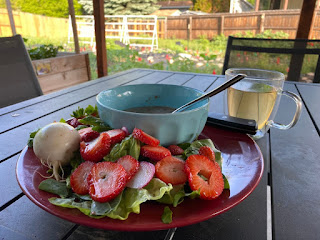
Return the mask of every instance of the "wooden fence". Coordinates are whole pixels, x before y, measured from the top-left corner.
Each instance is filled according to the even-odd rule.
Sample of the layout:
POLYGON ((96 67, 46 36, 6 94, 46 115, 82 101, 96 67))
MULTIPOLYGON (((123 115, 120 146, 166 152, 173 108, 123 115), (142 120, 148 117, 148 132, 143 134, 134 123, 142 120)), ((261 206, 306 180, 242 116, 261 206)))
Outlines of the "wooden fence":
MULTIPOLYGON (((254 33, 260 33, 266 30, 272 30, 273 32, 282 31, 289 34, 289 38, 295 38, 300 15, 300 10, 273 10, 269 11, 250 12, 242 13, 220 13, 209 15, 200 16, 168 17, 166 27, 166 38, 188 39, 191 40, 205 36, 210 39, 217 35, 222 34, 226 36, 232 35, 238 33, 243 33, 247 31, 251 31, 254 33)), ((320 39, 320 12, 318 12, 315 19, 313 31, 310 38, 320 39)))
MULTIPOLYGON (((50 17, 17 11, 13 11, 14 20, 17 33, 25 37, 40 37, 53 38, 51 37, 58 38, 66 38, 68 35, 68 19, 50 17)), ((12 34, 8 14, 6 9, 0 9, 0 36, 11 36, 12 34)))
MULTIPOLYGON (((164 39, 168 38, 185 39, 191 40, 205 36, 210 39, 217 35, 222 34, 226 36, 238 33, 243 33, 250 30, 254 33, 259 33, 267 30, 288 32, 290 38, 295 38, 297 28, 300 14, 300 10, 273 10, 271 11, 264 11, 232 14, 228 13, 220 13, 208 15, 196 16, 184 16, 176 17, 158 18, 157 26, 158 30, 158 37, 164 39)), ((55 18, 13 11, 17 32, 23 36, 46 37, 66 38, 68 35, 68 19, 55 18)), ((9 20, 6 9, 0 9, 0 36, 7 36, 11 35, 9 20)), ((311 38, 320 39, 320 12, 318 12, 315 20, 311 38)), ((141 26, 132 26, 133 29, 141 29, 141 26)))

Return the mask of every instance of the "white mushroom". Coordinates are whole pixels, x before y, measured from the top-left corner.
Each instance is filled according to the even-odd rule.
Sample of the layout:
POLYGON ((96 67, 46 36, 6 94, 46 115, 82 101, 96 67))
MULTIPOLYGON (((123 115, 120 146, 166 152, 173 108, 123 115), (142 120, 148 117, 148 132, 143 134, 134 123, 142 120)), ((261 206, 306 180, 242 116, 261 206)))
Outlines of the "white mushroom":
POLYGON ((35 154, 40 160, 42 164, 48 167, 53 169, 53 175, 57 181, 61 179, 59 173, 59 168, 62 169, 62 167, 68 164, 72 158, 75 151, 79 149, 80 141, 80 136, 77 130, 68 124, 59 122, 55 122, 47 125, 39 130, 35 136, 33 142, 33 149, 35 154))

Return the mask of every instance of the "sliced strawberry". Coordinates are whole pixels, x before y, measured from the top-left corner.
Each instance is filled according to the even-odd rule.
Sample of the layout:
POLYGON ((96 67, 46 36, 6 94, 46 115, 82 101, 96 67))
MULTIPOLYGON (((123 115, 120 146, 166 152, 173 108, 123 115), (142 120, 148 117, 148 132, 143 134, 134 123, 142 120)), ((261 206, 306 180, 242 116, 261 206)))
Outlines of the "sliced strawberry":
POLYGON ((202 146, 201 148, 200 146, 199 153, 201 155, 206 156, 209 160, 214 161, 215 161, 215 154, 213 150, 213 149, 208 146, 202 146))
POLYGON ((124 189, 127 182, 128 175, 126 171, 120 164, 112 162, 99 162, 94 165, 91 170, 88 179, 89 189, 89 193, 92 199, 98 202, 106 202, 115 198, 124 189))
POLYGON ((80 151, 82 158, 86 161, 98 162, 99 161, 110 152, 111 148, 111 139, 108 133, 104 132, 102 133, 101 133, 99 137, 92 141, 87 143, 83 141, 80 144, 80 151))
POLYGON ((126 171, 128 175, 128 181, 136 174, 139 168, 139 163, 136 159, 129 155, 125 155, 117 160, 117 164, 118 163, 123 166, 126 171))
POLYGON ((185 162, 182 160, 172 156, 168 156, 157 162, 155 166, 155 173, 158 178, 163 181, 167 183, 171 183, 173 185, 184 184, 187 180, 187 176, 184 169, 185 167, 185 162))
POLYGON ((100 134, 99 132, 92 130, 92 127, 87 127, 89 128, 84 128, 79 130, 78 133, 79 133, 81 138, 80 139, 80 140, 85 142, 89 142, 93 140, 99 136, 100 134))
POLYGON ((187 174, 190 187, 193 190, 200 190, 200 198, 203 199, 210 200, 215 198, 219 196, 222 192, 224 188, 224 182, 220 167, 216 162, 213 162, 206 157, 202 155, 192 155, 187 158, 185 166, 185 170, 187 174))
POLYGON ((113 144, 121 142, 126 136, 126 132, 124 130, 120 129, 115 129, 111 130, 107 131, 107 132, 109 135, 111 139, 111 144, 113 144))
POLYGON ((140 129, 136 128, 134 128, 133 133, 133 137, 148 145, 154 146, 158 146, 160 143, 161 142, 157 139, 146 133, 140 129))
POLYGON ((180 147, 176 145, 171 145, 167 147, 173 156, 174 155, 182 155, 184 152, 184 150, 180 147))
POLYGON ((140 189, 146 186, 152 179, 155 173, 155 166, 151 163, 145 161, 141 161, 140 164, 138 171, 134 176, 126 185, 126 186, 131 188, 140 189))
POLYGON ((73 191, 78 194, 83 195, 88 194, 89 192, 89 186, 87 180, 87 179, 92 167, 93 167, 94 163, 89 161, 86 161, 79 165, 70 176, 70 184, 73 191))
POLYGON ((149 158, 154 161, 159 161, 164 158, 168 156, 171 156, 171 152, 166 148, 161 146, 155 146, 145 145, 141 147, 140 154, 145 157, 149 158))

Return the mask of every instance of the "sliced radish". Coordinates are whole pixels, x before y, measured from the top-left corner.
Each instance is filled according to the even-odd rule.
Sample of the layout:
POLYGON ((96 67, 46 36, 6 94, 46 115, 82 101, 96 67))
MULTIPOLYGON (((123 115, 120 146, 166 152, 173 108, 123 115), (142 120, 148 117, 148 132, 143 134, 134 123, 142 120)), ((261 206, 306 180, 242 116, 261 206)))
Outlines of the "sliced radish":
POLYGON ((123 130, 126 134, 127 137, 129 135, 129 131, 128 130, 125 126, 120 129, 123 130))
POLYGON ((126 186, 132 188, 138 189, 142 188, 148 184, 151 180, 153 177, 155 173, 155 168, 153 164, 148 162, 142 161, 141 163, 140 161, 140 166, 138 171, 134 176, 127 184, 126 186))

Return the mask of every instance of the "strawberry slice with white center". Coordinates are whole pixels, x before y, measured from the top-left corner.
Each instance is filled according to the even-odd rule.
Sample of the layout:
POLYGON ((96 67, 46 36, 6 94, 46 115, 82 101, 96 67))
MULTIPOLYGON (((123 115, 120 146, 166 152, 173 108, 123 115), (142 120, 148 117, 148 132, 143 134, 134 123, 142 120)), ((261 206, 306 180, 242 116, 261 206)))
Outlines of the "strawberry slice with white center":
POLYGON ((78 194, 83 195, 88 194, 89 192, 89 187, 87 179, 90 172, 94 164, 93 162, 87 161, 79 165, 73 172, 70 177, 70 184, 73 191, 78 194))
POLYGON ((185 170, 187 174, 190 188, 195 191, 200 189, 200 198, 203 199, 210 200, 215 198, 219 196, 222 192, 224 188, 224 182, 222 173, 218 163, 214 162, 210 160, 206 157, 202 155, 192 155, 187 158, 185 166, 185 170))
POLYGON ((164 158, 168 156, 171 156, 171 152, 166 148, 161 146, 155 146, 145 145, 141 147, 140 153, 141 155, 150 159, 154 161, 159 161, 164 158))
POLYGON ((127 184, 126 186, 131 188, 140 189, 144 187, 150 182, 153 177, 155 173, 155 168, 153 164, 148 162, 142 161, 141 160, 139 169, 138 171, 134 176, 127 184))
POLYGON ((87 143, 83 141, 80 144, 80 151, 82 158, 86 161, 98 162, 111 151, 111 139, 108 133, 106 132, 102 132, 99 137, 92 141, 87 143))
POLYGON ((89 128, 84 128, 79 130, 78 132, 80 136, 80 141, 89 142, 93 140, 99 136, 100 134, 99 132, 92 130, 92 127, 87 127, 89 128))
POLYGON ((126 136, 126 132, 124 130, 120 129, 115 129, 111 130, 107 131, 107 132, 109 135, 111 139, 111 144, 113 144, 121 142, 126 136))
POLYGON ((134 128, 133 133, 132 133, 134 138, 135 138, 148 145, 154 146, 158 146, 160 143, 160 141, 152 136, 146 133, 142 130, 137 128, 134 128))
POLYGON ((125 155, 117 160, 117 164, 118 163, 123 166, 126 171, 128 175, 128 181, 136 174, 139 168, 139 163, 136 159, 129 155, 125 155))
POLYGON ((125 169, 121 165, 117 163, 111 162, 99 162, 94 165, 91 170, 88 179, 89 189, 89 193, 92 199, 96 201, 101 203, 109 201, 113 199, 122 192, 126 185, 128 176, 125 169))
POLYGON ((215 154, 212 148, 208 146, 202 146, 201 148, 200 146, 199 153, 199 154, 205 156, 212 161, 215 161, 215 154))
POLYGON ((187 176, 184 169, 185 167, 185 162, 182 160, 172 156, 168 156, 157 162, 155 166, 155 173, 158 178, 166 183, 170 183, 173 185, 184 184, 187 180, 187 176))

